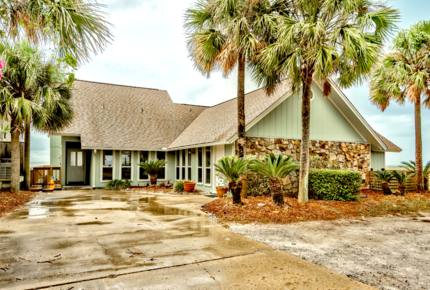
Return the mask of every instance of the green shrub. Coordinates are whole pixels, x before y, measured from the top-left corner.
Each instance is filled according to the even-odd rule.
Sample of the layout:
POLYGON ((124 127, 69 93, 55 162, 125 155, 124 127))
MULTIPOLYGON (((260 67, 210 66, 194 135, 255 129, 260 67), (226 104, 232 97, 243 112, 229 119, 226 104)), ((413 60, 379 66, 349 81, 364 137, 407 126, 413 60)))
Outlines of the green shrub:
POLYGON ((250 196, 260 196, 265 195, 270 196, 269 178, 255 173, 248 173, 247 176, 247 195, 250 196))
POLYGON ((352 200, 357 200, 359 196, 358 194, 361 186, 362 178, 360 173, 358 172, 347 170, 326 170, 311 170, 309 176, 309 191, 310 197, 315 199, 349 201, 352 200))
POLYGON ((118 190, 126 189, 127 188, 131 185, 129 180, 122 180, 117 179, 110 181, 106 186, 107 189, 118 190))
POLYGON ((180 193, 184 191, 184 181, 179 180, 175 182, 174 186, 174 190, 175 192, 179 192, 180 193))

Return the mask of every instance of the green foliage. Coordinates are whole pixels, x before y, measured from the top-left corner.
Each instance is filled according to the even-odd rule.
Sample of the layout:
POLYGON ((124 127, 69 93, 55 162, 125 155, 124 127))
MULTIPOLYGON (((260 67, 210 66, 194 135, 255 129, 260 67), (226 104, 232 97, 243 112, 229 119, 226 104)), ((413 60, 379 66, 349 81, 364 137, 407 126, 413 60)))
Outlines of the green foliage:
POLYGON ((177 192, 182 193, 184 190, 184 181, 180 180, 179 180, 175 182, 174 187, 174 191, 177 192))
POLYGON ((144 170, 144 172, 150 176, 156 176, 165 165, 166 164, 165 160, 148 160, 138 165, 144 170))
POLYGON ((392 172, 385 170, 378 170, 380 171, 375 171, 375 173, 374 173, 377 179, 384 182, 388 182, 388 183, 394 178, 392 172))
POLYGON ((401 171, 393 170, 391 173, 393 179, 394 179, 398 182, 400 186, 404 186, 408 177, 409 177, 409 174, 403 171, 401 171))
POLYGON ((225 156, 219 160, 215 165, 215 169, 218 174, 223 178, 224 178, 227 183, 234 182, 238 182, 243 175, 247 173, 248 169, 248 160, 243 159, 235 156, 225 156))
POLYGON ((270 182, 269 178, 253 172, 251 172, 247 174, 247 195, 250 196, 260 196, 264 195, 266 196, 270 195, 270 182))
POLYGON ((266 159, 260 160, 255 160, 251 161, 249 166, 250 170, 256 173, 269 178, 274 178, 279 179, 284 178, 290 174, 293 171, 298 169, 297 163, 289 156, 285 156, 281 154, 277 155, 271 153, 264 158, 266 159))
POLYGON ((311 197, 316 199, 348 201, 357 200, 362 181, 361 174, 358 172, 347 170, 311 170, 309 176, 309 192, 311 197))
MULTIPOLYGON (((409 175, 414 176, 416 175, 416 162, 411 160, 409 161, 402 161, 400 167, 401 167, 406 170, 409 175)), ((425 165, 423 169, 423 174, 425 178, 428 178, 428 176, 430 173, 430 161, 428 161, 425 165)))
POLYGON ((129 180, 124 180, 114 179, 116 180, 109 181, 109 182, 106 186, 107 189, 116 190, 121 190, 129 188, 130 186, 131 185, 129 180))
POLYGON ((57 1, 47 0, 22 1, 10 0, 3 0, 0 10, 0 26, 4 31, 7 37, 11 39, 15 39, 24 36, 33 42, 43 42, 47 41, 53 44, 54 48, 62 55, 70 55, 74 58, 80 61, 85 60, 93 53, 101 52, 110 41, 112 36, 109 30, 111 24, 108 23, 102 10, 102 5, 92 1, 76 0, 61 0, 57 1))

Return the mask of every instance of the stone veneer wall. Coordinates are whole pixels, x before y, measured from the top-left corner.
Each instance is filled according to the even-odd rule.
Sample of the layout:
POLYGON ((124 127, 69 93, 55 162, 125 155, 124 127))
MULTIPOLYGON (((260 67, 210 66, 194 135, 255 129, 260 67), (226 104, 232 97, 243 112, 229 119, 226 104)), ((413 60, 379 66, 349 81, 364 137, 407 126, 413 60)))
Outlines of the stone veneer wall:
MULTIPOLYGON (((311 157, 318 157, 318 163, 323 164, 327 167, 356 170, 361 172, 364 179, 370 168, 371 149, 369 144, 345 142, 327 141, 311 141, 311 157)), ((257 138, 253 137, 249 137, 246 141, 246 145, 245 149, 246 155, 250 155, 260 157, 272 152, 291 156, 298 161, 300 157, 300 140, 290 139, 257 138)), ((298 188, 298 183, 297 174, 295 174, 285 180, 286 191, 291 195, 296 195, 298 188)))

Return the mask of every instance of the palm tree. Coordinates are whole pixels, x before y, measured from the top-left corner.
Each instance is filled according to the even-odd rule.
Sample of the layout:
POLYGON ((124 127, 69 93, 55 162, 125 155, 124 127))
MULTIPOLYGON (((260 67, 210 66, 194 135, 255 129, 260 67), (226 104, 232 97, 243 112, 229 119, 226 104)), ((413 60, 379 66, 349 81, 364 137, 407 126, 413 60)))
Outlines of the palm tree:
POLYGON ((347 87, 362 80, 370 71, 373 64, 377 59, 384 40, 394 28, 394 24, 399 16, 398 11, 370 0, 327 1, 313 0, 292 0, 283 2, 282 11, 277 19, 277 28, 274 32, 273 41, 261 52, 257 65, 258 69, 256 75, 259 82, 265 86, 268 93, 272 93, 284 78, 290 81, 293 91, 301 93, 302 127, 298 202, 308 202, 308 189, 310 134, 310 127, 312 84, 315 79, 323 84, 323 91, 326 96, 330 93, 331 86, 330 77, 336 77, 339 85, 347 87))
POLYGON ((103 6, 93 1, 73 0, 61 0, 57 1, 47 0, 3 0, 0 9, 0 35, 3 34, 9 38, 19 38, 24 37, 28 40, 36 43, 40 41, 47 41, 53 45, 55 50, 61 53, 62 56, 69 55, 78 60, 87 60, 91 53, 95 53, 103 51, 112 38, 109 28, 110 25, 105 18, 105 16, 101 9, 103 6))
MULTIPOLYGON (((412 160, 408 161, 402 161, 400 167, 402 167, 406 171, 409 176, 414 177, 416 176, 416 162, 412 160)), ((423 168, 424 185, 424 189, 428 190, 428 179, 430 172, 430 161, 428 161, 423 168)))
POLYGON ((33 122, 36 128, 43 131, 51 132, 60 129, 69 124, 73 115, 69 101, 71 93, 70 88, 71 84, 68 75, 63 73, 63 68, 57 63, 49 61, 44 61, 41 53, 26 42, 22 42, 14 45, 4 44, 0 46, 0 53, 6 64, 3 77, 0 81, 0 96, 2 100, 0 107, 0 118, 10 122, 11 131, 11 153, 12 157, 11 166, 11 192, 19 192, 20 164, 21 157, 20 144, 20 136, 24 130, 25 124, 33 122))
POLYGON ((393 178, 397 181, 399 185, 398 187, 400 195, 405 195, 406 186, 406 182, 409 176, 408 172, 402 171, 393 170, 392 173, 391 173, 393 178))
POLYGON ((162 170, 166 163, 165 160, 149 160, 144 162, 139 165, 144 171, 145 173, 149 175, 151 185, 156 185, 159 172, 162 170))
POLYGON ((228 190, 232 193, 233 199, 233 204, 241 204, 241 198, 242 184, 241 180, 248 171, 248 160, 234 156, 226 156, 217 161, 215 165, 215 169, 218 174, 228 183, 228 190))
POLYGON ((401 31, 394 40, 394 46, 393 51, 385 55, 372 74, 371 89, 371 100, 383 111, 388 107, 391 101, 393 101, 403 104, 406 100, 410 102, 414 105, 415 124, 415 150, 416 176, 418 191, 424 188, 422 151, 421 112, 421 108, 422 102, 426 107, 430 107, 430 64, 429 60, 430 48, 430 21, 424 21, 418 23, 407 30, 401 31), (428 97, 422 100, 424 94, 428 97))
POLYGON ((280 206, 284 204, 284 199, 282 189, 282 179, 288 176, 292 172, 298 169, 298 166, 294 160, 289 156, 287 157, 283 155, 276 155, 272 153, 266 156, 265 160, 255 160, 251 162, 250 169, 254 172, 261 175, 269 178, 270 186, 270 190, 272 194, 272 198, 274 203, 280 206))
POLYGON ((376 178, 382 182, 382 188, 384 195, 391 195, 392 193, 392 192, 389 186, 390 181, 394 179, 395 178, 392 173, 392 172, 385 170, 381 170, 379 171, 375 171, 375 174, 376 178))
POLYGON ((221 70, 226 77, 237 67, 237 131, 238 137, 236 154, 240 157, 244 157, 245 135, 245 76, 246 64, 252 62, 258 52, 264 45, 264 38, 270 34, 274 24, 273 19, 269 16, 274 10, 270 0, 253 1, 245 0, 199 0, 195 6, 186 11, 185 22, 187 33, 189 51, 196 66, 201 72, 208 75, 215 70, 221 70))

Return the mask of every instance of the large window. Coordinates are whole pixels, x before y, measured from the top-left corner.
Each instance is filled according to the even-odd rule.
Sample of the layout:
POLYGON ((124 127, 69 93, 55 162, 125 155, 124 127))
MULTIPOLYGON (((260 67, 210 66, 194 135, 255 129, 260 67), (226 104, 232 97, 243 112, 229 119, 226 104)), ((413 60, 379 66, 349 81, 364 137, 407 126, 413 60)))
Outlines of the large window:
POLYGON ((197 160, 198 158, 197 166, 197 172, 198 178, 197 182, 201 184, 203 183, 203 148, 198 148, 197 153, 197 160))
MULTIPOLYGON (((165 162, 166 156, 166 152, 162 151, 157 151, 156 156, 157 160, 164 160, 165 162)), ((161 168, 158 174, 158 178, 162 180, 165 179, 165 166, 162 167, 164 168, 161 168)))
MULTIPOLYGON (((147 151, 142 151, 141 150, 140 155, 139 163, 142 163, 149 160, 149 152, 147 151)), ((139 179, 142 180, 147 180, 149 178, 148 176, 143 169, 139 167, 139 179)))
POLYGON ((106 150, 104 151, 103 152, 102 174, 102 180, 105 181, 112 180, 113 174, 113 154, 112 150, 106 150))
POLYGON ((130 151, 121 151, 121 179, 124 180, 131 180, 132 178, 132 164, 131 160, 132 152, 130 151))
POLYGON ((210 147, 206 147, 205 150, 205 184, 211 184, 211 149, 210 147))
POLYGON ((185 150, 181 150, 176 152, 176 179, 179 180, 184 180, 191 179, 192 177, 192 169, 191 165, 192 165, 191 161, 192 159, 191 155, 191 151, 192 150, 189 149, 185 150))

